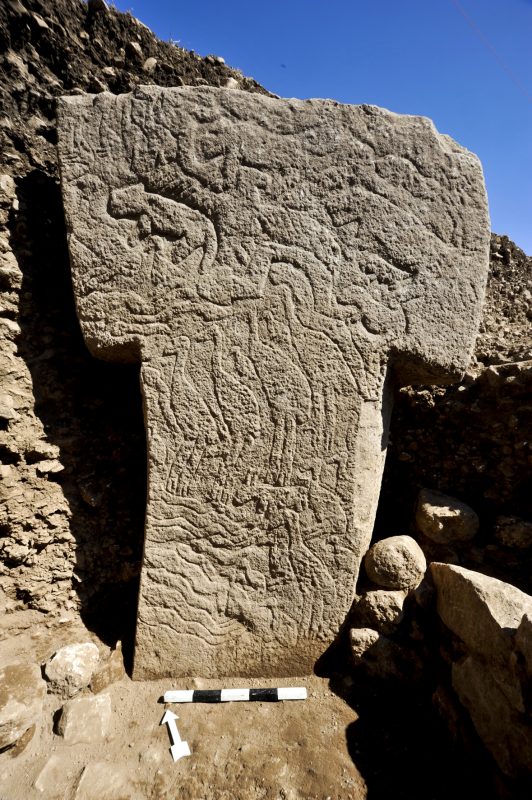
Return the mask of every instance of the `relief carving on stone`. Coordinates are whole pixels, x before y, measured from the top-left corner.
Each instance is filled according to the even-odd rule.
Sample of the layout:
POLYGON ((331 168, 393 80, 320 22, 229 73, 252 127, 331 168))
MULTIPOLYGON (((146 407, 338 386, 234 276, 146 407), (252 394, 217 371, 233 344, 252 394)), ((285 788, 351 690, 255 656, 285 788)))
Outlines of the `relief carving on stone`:
POLYGON ((96 357, 140 361, 149 457, 145 552, 140 589, 134 676, 302 674, 335 637, 350 605, 361 560, 371 536, 385 452, 391 383, 452 380, 466 367, 479 320, 487 271, 489 227, 482 173, 477 159, 421 118, 401 117, 371 106, 349 107, 332 102, 279 100, 228 89, 140 87, 133 95, 65 98, 60 107, 60 162, 76 304, 85 341, 96 357))

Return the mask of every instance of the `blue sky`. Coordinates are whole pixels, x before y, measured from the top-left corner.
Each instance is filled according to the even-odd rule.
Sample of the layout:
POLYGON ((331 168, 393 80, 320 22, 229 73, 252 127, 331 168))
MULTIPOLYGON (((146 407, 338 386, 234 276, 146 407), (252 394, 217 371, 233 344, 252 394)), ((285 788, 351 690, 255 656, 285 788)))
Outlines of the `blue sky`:
POLYGON ((402 113, 431 116, 437 127, 480 156, 486 177, 493 231, 509 235, 525 251, 532 255, 532 0, 273 0, 257 2, 244 0, 117 0, 116 7, 133 13, 162 39, 178 41, 179 45, 205 56, 210 53, 223 56, 228 64, 253 77, 272 92, 291 97, 329 97, 347 103, 371 103, 402 113))

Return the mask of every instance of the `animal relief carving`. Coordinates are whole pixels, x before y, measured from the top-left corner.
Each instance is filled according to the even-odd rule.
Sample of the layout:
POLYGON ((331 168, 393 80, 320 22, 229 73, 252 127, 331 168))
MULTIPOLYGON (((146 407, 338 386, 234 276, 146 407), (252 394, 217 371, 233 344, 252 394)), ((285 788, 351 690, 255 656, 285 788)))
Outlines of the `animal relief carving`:
POLYGON ((143 87, 131 95, 64 98, 60 110, 60 163, 77 310, 87 344, 96 357, 140 362, 149 458, 145 553, 140 586, 134 676, 300 674, 309 670, 337 633, 352 600, 360 562, 370 540, 385 453, 392 384, 452 380, 467 366, 480 316, 487 270, 489 228, 483 180, 478 160, 421 118, 398 116, 370 106, 348 107, 329 101, 280 100, 225 89, 143 87))

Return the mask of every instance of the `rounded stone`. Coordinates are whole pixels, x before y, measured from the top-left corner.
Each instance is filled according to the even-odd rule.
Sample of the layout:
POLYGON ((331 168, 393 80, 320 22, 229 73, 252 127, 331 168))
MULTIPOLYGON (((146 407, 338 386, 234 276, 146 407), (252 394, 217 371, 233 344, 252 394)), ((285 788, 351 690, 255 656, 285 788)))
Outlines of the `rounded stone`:
POLYGON ((45 666, 45 675, 49 682, 52 691, 65 697, 71 696, 83 688, 88 686, 99 661, 99 652, 97 646, 89 642, 68 645, 59 649, 49 660, 45 666))
POLYGON ((388 634, 392 633, 402 620, 404 616, 403 606, 407 592, 400 590, 392 590, 381 589, 369 591, 361 596, 355 605, 353 611, 353 616, 357 624, 376 629, 379 633, 388 634))
POLYGON ((364 565, 369 579, 378 585, 390 589, 411 589, 419 584, 427 568, 426 560, 422 550, 418 544, 412 537, 405 535, 388 537, 378 542, 371 547, 365 556, 364 565))
POLYGON ((418 530, 428 538, 437 543, 444 544, 451 544, 470 540, 478 533, 479 519, 477 514, 471 507, 457 499, 436 491, 424 489, 419 493, 415 519, 418 530))
POLYGON ((42 714, 43 704, 46 693, 46 685, 42 678, 39 666, 35 664, 19 662, 0 668, 0 750, 14 745, 26 732, 30 727, 38 722, 42 714))

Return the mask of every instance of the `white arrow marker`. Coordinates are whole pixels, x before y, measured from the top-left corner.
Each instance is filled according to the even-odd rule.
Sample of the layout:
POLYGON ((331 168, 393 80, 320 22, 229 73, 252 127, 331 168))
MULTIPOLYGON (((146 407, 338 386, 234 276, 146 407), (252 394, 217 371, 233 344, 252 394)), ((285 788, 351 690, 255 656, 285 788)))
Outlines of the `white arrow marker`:
POLYGON ((181 757, 192 755, 188 743, 185 741, 181 740, 176 724, 177 715, 170 710, 166 710, 160 724, 167 724, 170 737, 173 743, 170 748, 170 749, 174 762, 178 761, 181 757))

